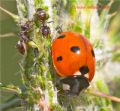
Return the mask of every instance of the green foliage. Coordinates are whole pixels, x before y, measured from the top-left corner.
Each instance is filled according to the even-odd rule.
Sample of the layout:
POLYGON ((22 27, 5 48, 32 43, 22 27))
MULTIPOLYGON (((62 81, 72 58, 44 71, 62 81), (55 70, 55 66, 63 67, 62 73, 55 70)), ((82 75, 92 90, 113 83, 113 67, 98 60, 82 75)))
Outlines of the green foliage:
POLYGON ((20 88, 19 87, 12 84, 6 85, 5 85, 1 83, 0 84, 0 89, 7 90, 18 94, 21 95, 21 93, 22 93, 20 88))
MULTIPOLYGON (((100 79, 96 81, 96 83, 97 89, 101 92, 105 92, 103 93, 109 94, 108 86, 106 84, 103 80, 102 78, 100 81, 100 79)), ((107 107, 111 105, 111 101, 107 99, 100 98, 96 98, 99 100, 97 100, 100 106, 102 107, 107 107)), ((105 109, 106 108, 104 108, 104 109, 105 109)))

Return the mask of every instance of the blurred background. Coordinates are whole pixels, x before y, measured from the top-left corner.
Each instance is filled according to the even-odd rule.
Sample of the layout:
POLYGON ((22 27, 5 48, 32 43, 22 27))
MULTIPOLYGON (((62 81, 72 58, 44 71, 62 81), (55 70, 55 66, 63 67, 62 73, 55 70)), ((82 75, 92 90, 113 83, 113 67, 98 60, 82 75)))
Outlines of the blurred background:
MULTIPOLYGON (((19 64, 18 64, 20 60, 21 56, 17 51, 15 47, 18 40, 19 39, 17 35, 18 33, 18 29, 17 25, 11 17, 2 11, 0 9, 0 82, 6 84, 13 84, 20 85, 20 81, 19 64)), ((3 7, 11 12, 15 14, 17 14, 16 4, 15 0, 0 0, 0 6, 3 7)), ((13 95, 13 94, 9 92, 4 91, 0 91, 1 92, 0 97, 0 104, 7 100, 9 100, 7 99, 13 95)))
MULTIPOLYGON (((21 56, 18 52, 15 47, 17 42, 19 38, 18 36, 19 30, 16 23, 14 21, 11 17, 2 11, 0 9, 0 82, 2 82, 4 84, 11 84, 20 85, 21 80, 20 79, 20 74, 19 69, 20 71, 19 64, 20 59, 21 61, 21 56)), ((108 34, 107 32, 108 37, 106 42, 105 45, 111 49, 112 47, 112 50, 108 51, 107 56, 109 57, 101 64, 101 68, 98 68, 101 70, 105 80, 106 80, 106 85, 107 83, 110 93, 110 94, 115 96, 120 97, 120 0, 114 0, 109 12, 111 15, 115 12, 116 14, 110 18, 109 24, 109 28, 107 30, 108 34)), ((0 0, 0 6, 11 12, 15 14, 17 14, 16 4, 15 0, 0 0)), ((0 98, 0 103, 2 103, 12 96, 12 94, 5 91, 1 91, 0 98)), ((112 102, 113 106, 116 111, 120 111, 120 104, 115 102, 112 102)), ((99 0, 98 5, 103 6, 107 4, 108 4, 109 0, 99 0)), ((100 14, 102 10, 101 8, 98 12, 100 14)), ((18 111, 19 109, 15 110, 18 111)))

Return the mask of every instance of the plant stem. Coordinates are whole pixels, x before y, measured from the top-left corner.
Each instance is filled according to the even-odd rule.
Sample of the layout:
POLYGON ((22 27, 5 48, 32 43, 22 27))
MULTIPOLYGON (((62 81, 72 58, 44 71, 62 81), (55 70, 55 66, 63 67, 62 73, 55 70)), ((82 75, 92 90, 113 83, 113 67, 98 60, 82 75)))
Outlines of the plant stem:
POLYGON ((15 33, 11 32, 9 33, 8 33, 0 35, 0 38, 11 37, 15 36, 15 33))
POLYGON ((12 13, 1 7, 0 8, 0 9, 10 16, 16 21, 18 21, 19 18, 20 17, 12 13))
POLYGON ((28 16, 29 20, 32 20, 33 18, 34 13, 35 13, 34 0, 27 0, 28 4, 28 16))
POLYGON ((24 17, 19 5, 19 0, 16 0, 17 8, 19 17, 22 18, 24 17))
POLYGON ((100 97, 102 97, 112 100, 112 101, 120 103, 120 98, 113 96, 110 95, 105 93, 93 90, 89 92, 90 94, 100 97))

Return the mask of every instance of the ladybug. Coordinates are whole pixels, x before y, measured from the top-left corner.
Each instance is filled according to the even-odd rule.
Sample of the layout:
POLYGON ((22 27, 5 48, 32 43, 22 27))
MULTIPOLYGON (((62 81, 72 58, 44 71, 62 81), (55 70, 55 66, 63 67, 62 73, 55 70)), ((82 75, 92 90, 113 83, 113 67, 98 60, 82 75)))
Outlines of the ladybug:
POLYGON ((53 65, 59 77, 64 78, 59 81, 62 82, 62 86, 61 86, 63 90, 67 91, 69 93, 74 94, 78 94, 84 89, 88 87, 91 80, 93 79, 95 71, 95 55, 92 46, 88 40, 82 35, 75 32, 62 32, 57 38, 53 40, 52 45, 52 57, 53 65))

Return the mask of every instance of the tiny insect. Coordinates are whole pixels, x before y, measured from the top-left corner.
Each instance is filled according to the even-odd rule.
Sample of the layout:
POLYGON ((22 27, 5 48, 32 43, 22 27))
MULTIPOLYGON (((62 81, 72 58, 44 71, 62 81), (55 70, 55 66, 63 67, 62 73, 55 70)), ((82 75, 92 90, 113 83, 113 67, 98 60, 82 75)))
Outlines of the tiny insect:
POLYGON ((26 51, 26 45, 23 40, 19 40, 16 45, 16 47, 21 54, 24 55, 26 51))
POLYGON ((39 8, 38 10, 37 8, 36 14, 37 18, 42 21, 45 21, 47 18, 46 11, 41 8, 39 8))
POLYGON ((45 25, 41 26, 41 29, 40 29, 43 36, 48 36, 50 33, 50 29, 47 25, 43 26, 45 25))

